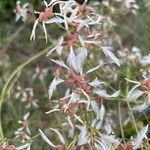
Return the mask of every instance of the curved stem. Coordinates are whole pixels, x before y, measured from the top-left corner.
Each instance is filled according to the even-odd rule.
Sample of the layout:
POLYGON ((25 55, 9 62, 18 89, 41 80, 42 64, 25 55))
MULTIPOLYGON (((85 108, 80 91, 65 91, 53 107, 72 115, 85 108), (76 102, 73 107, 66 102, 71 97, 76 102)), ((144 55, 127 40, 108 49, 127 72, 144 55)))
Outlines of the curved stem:
POLYGON ((13 79, 18 73, 18 72, 22 72, 21 71, 24 67, 30 63, 44 54, 49 50, 51 46, 50 46, 46 48, 30 58, 26 61, 16 68, 16 70, 14 70, 4 85, 2 89, 2 91, 0 97, 0 140, 1 142, 4 138, 2 126, 2 121, 1 116, 2 116, 1 114, 2 106, 4 99, 4 97, 6 93, 9 86, 9 85, 13 79))

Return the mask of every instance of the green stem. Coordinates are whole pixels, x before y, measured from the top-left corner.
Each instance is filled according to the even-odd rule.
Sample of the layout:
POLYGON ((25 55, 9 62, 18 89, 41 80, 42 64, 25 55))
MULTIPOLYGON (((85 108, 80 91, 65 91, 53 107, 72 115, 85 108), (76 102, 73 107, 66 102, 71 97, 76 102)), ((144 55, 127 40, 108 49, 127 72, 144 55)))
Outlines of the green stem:
MULTIPOLYGON (((127 104, 129 111, 131 117, 135 128, 136 133, 138 133, 138 130, 135 118, 132 111, 131 106, 129 102, 129 100, 127 100, 127 104)), ((127 78, 130 78, 130 67, 128 67, 127 70, 127 78)), ((127 80, 126 93, 127 96, 129 89, 129 83, 127 80)))
MULTIPOLYGON (((103 78, 97 70, 95 70, 96 73, 105 83, 112 91, 116 91, 115 90, 108 82, 103 79, 103 78)), ((93 68, 94 66, 88 61, 87 60, 88 65, 93 68)))
POLYGON ((135 129, 136 133, 138 133, 138 129, 136 123, 136 121, 131 108, 129 101, 127 99, 127 105, 132 119, 135 129))
POLYGON ((121 108, 120 110, 121 106, 120 108, 120 102, 118 102, 118 109, 119 117, 119 121, 121 133, 122 139, 123 137, 123 141, 125 144, 125 137, 122 124, 121 115, 121 108))
POLYGON ((44 54, 49 50, 51 46, 50 46, 46 48, 30 58, 26 61, 16 68, 16 70, 14 70, 4 85, 2 89, 2 91, 0 97, 0 140, 1 142, 4 138, 2 126, 2 118, 1 120, 2 115, 1 113, 3 101, 4 101, 4 97, 6 93, 9 86, 9 85, 14 77, 19 73, 17 72, 21 72, 21 71, 24 67, 30 63, 44 54))

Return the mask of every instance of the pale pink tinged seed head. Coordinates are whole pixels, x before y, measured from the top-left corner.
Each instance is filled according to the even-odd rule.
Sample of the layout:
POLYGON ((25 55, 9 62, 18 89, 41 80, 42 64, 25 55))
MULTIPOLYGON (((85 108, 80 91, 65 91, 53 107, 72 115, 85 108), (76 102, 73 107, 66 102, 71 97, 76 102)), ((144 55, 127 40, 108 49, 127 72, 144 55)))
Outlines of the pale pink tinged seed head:
POLYGON ((13 145, 11 145, 6 148, 2 150, 16 150, 15 146, 13 145))
POLYGON ((51 17, 54 15, 53 12, 53 7, 48 7, 47 9, 46 7, 44 11, 40 13, 39 18, 40 23, 41 22, 46 21, 51 17))

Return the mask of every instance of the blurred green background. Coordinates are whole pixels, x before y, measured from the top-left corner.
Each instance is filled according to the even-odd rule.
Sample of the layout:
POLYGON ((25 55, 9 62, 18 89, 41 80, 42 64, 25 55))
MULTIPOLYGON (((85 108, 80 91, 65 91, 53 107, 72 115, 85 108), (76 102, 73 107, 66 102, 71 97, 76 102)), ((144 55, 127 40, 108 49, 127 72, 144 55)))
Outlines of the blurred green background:
MULTIPOLYGON (((0 77, 4 76, 8 77, 13 70, 20 64, 47 46, 45 43, 43 32, 40 28, 37 29, 36 38, 36 42, 30 42, 30 35, 32 30, 33 24, 33 20, 27 23, 23 24, 22 21, 15 22, 15 15, 14 11, 16 3, 16 0, 0 0, 0 60, 4 59, 9 64, 9 68, 2 68, 0 65, 0 77)), ((117 23, 117 26, 113 28, 115 32, 120 35, 121 39, 122 39, 123 47, 127 47, 129 48, 135 46, 141 49, 142 54, 145 55, 150 54, 150 8, 144 6, 143 0, 138 0, 139 9, 136 16, 130 13, 126 14, 119 13, 115 15, 109 14, 109 10, 107 13, 112 16, 113 20, 117 23)), ((18 84, 25 86, 29 86, 33 87, 36 86, 37 91, 35 91, 37 98, 40 94, 39 100, 40 98, 39 104, 41 107, 39 111, 32 115, 31 120, 36 118, 35 123, 33 120, 32 127, 33 125, 32 131, 36 133, 36 130, 45 120, 48 121, 52 118, 46 118, 44 112, 46 111, 43 109, 51 107, 49 105, 47 106, 42 102, 47 100, 46 95, 42 95, 42 92, 40 83, 35 85, 33 84, 27 79, 28 75, 28 71, 34 70, 36 66, 53 68, 48 58, 42 57, 26 67, 26 70, 24 70, 18 84)), ((14 132, 18 127, 15 126, 16 121, 20 119, 25 112, 22 108, 20 103, 15 101, 15 102, 8 101, 4 103, 3 110, 3 123, 5 124, 4 131, 8 137, 12 136, 14 132), (14 110, 14 105, 17 106, 18 109, 14 110), (10 132, 6 131, 11 128, 10 132)), ((28 1, 26 0, 22 0, 21 3, 28 2, 33 5, 33 9, 38 11, 42 10, 43 6, 41 4, 42 0, 32 0, 28 1)), ((55 38, 60 34, 60 29, 56 26, 52 26, 48 30, 50 35, 55 38)), ((46 88, 48 88, 49 83, 52 79, 51 69, 46 79, 46 84, 47 82, 46 88)), ((0 81, 0 91, 4 84, 7 79, 0 81)), ((130 133, 125 129, 126 134, 129 138, 132 132, 132 130, 130 133)), ((123 68, 121 74, 124 74, 126 68, 123 68)), ((132 74, 139 74, 139 72, 135 72, 132 74)), ((106 9, 100 7, 100 9, 106 9)), ((11 96, 10 99, 14 99, 11 96)), ((106 12, 104 10, 102 13, 106 12)), ((113 3, 113 0, 110 2, 113 3)), ((41 140, 37 139, 38 140, 41 142, 41 140)))

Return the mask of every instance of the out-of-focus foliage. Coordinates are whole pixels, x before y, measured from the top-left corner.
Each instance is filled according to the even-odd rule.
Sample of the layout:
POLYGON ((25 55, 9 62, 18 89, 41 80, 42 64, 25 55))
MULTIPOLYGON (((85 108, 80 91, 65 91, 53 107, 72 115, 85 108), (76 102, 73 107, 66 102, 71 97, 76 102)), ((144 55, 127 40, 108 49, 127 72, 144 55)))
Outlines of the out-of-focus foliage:
POLYGON ((13 13, 13 10, 16 2, 14 1, 16 0, 1 0, 0 3, 0 16, 4 16, 0 18, 0 21, 4 21, 8 20, 12 17, 13 13))
MULTIPOLYGON (((98 72, 102 79, 107 81, 106 86, 108 88, 108 92, 112 92, 111 86, 116 89, 120 89, 123 96, 126 96, 127 92, 132 88, 131 84, 126 82, 125 78, 141 81, 143 72, 149 70, 149 66, 144 67, 136 61, 139 59, 133 53, 133 57, 131 57, 133 48, 140 51, 144 55, 148 55, 150 52, 150 41, 149 43, 150 35, 150 16, 149 18, 150 9, 144 5, 143 1, 138 1, 139 8, 136 15, 129 13, 120 12, 120 9, 116 14, 112 14, 109 9, 102 5, 99 5, 98 15, 102 15, 111 16, 113 20, 117 25, 110 29, 110 37, 114 40, 113 42, 116 52, 127 48, 129 55, 122 57, 123 64, 119 69, 115 66, 106 64, 98 72), (117 33, 121 37, 121 48, 115 40, 115 36, 117 33)), ((16 125, 18 120, 20 120, 27 110, 25 108, 28 101, 22 102, 15 97, 20 89, 20 86, 24 91, 28 87, 34 90, 34 97, 30 96, 34 99, 34 98, 38 100, 37 104, 40 106, 36 111, 31 107, 30 111, 32 115, 28 117, 31 122, 30 130, 32 131, 32 135, 37 135, 37 128, 45 128, 52 125, 59 128, 59 123, 64 122, 59 118, 62 118, 63 114, 46 116, 45 111, 52 109, 55 103, 53 105, 48 99, 48 92, 49 85, 53 79, 53 72, 55 69, 54 64, 51 63, 49 58, 42 55, 38 59, 28 64, 25 69, 21 69, 16 75, 5 96, 7 97, 3 104, 2 111, 2 116, 3 130, 6 137, 10 138, 14 137, 14 132, 21 126, 16 125), (15 86, 11 90, 11 86, 15 86)), ((22 21, 15 22, 15 15, 14 10, 16 6, 16 0, 0 0, 0 15, 4 17, 0 17, 0 43, 1 41, 0 50, 0 90, 2 90, 7 82, 13 71, 21 64, 38 53, 47 46, 44 40, 43 28, 39 22, 39 24, 36 30, 36 39, 34 42, 30 42, 30 37, 33 25, 34 22, 37 16, 33 12, 34 10, 42 12, 44 7, 41 0, 22 0, 21 3, 30 2, 29 8, 31 12, 29 12, 33 18, 26 23, 22 23, 22 21)), ((118 118, 118 108, 117 104, 120 99, 116 99, 116 101, 106 100, 105 104, 106 110, 113 107, 113 111, 108 112, 108 117, 112 117, 117 120, 117 124, 114 128, 118 135, 117 136, 121 138, 122 134, 120 130, 118 118)), ((49 34, 48 46, 53 47, 56 39, 65 32, 57 25, 50 25, 52 26, 45 25, 49 34)), ((150 114, 149 109, 142 113, 135 113, 137 126, 139 128, 149 123, 150 119, 149 114, 150 114)), ((125 138, 129 138, 136 133, 134 122, 127 122, 123 127, 124 134, 125 138)), ((33 142, 33 149, 40 150, 43 148, 48 149, 39 136, 33 142)), ((122 101, 121 109, 122 121, 130 115, 130 111, 128 110, 126 102, 122 101)), ((94 59, 89 59, 89 63, 96 65, 96 60, 104 56, 96 52, 96 48, 92 50, 95 52, 94 59)), ((97 77, 97 72, 88 76, 94 79, 97 77)), ((60 92, 53 96, 59 97, 65 86, 61 90, 60 86, 60 92)), ((21 144, 17 141, 10 141, 10 144, 21 144)), ((60 57, 54 54, 52 58, 57 59, 60 57)), ((89 0, 89 2, 94 2, 99 0, 89 0)), ((89 118, 94 116, 89 113, 89 118)), ((112 0, 111 4, 115 5, 114 1, 112 0)), ((131 106, 134 106, 134 102, 131 102, 131 106)), ((87 116, 87 114, 83 114, 83 118, 87 116)), ((56 137, 52 136, 54 139, 56 142, 56 137)), ((88 58, 93 57, 93 54, 88 58)))

